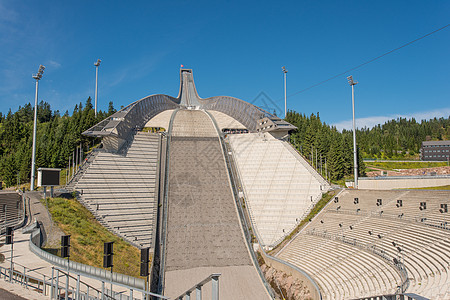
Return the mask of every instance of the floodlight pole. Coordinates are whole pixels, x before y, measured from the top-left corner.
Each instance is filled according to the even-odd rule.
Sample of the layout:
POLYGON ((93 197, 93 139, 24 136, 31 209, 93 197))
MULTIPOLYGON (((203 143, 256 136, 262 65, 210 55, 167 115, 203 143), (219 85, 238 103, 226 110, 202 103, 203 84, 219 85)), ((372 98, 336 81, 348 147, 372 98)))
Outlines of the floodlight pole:
POLYGON ((286 119, 287 111, 287 103, 286 86, 286 76, 288 75, 286 75, 288 71, 286 70, 285 66, 282 67, 282 71, 284 74, 284 92, 285 108, 285 117, 286 119))
POLYGON ((95 117, 97 117, 97 106, 98 90, 98 68, 100 64, 101 60, 99 58, 95 64, 94 62, 94 64, 96 68, 96 78, 95 95, 95 117))
POLYGON ((358 187, 358 172, 357 157, 356 136, 355 112, 354 89, 354 85, 355 85, 359 82, 354 81, 352 76, 348 76, 350 77, 347 77, 348 81, 352 88, 352 103, 353 123, 353 142, 354 162, 354 188, 357 189, 358 187))
POLYGON ((35 172, 36 150, 36 142, 37 120, 37 114, 38 92, 38 85, 39 81, 42 77, 45 67, 41 64, 39 67, 38 73, 32 76, 36 81, 35 96, 34 118, 33 140, 32 153, 32 159, 31 178, 31 182, 30 191, 34 190, 35 186, 35 172))

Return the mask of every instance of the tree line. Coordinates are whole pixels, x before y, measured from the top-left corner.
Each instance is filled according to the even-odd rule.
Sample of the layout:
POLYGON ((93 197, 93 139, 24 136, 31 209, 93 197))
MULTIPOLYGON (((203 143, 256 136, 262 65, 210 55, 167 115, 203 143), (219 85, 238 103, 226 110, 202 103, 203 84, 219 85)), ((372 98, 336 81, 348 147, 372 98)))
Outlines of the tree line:
MULTIPOLYGON (((36 167, 43 167, 66 168, 74 150, 81 144, 85 152, 95 143, 100 142, 80 134, 115 112, 113 102, 109 103, 108 111, 99 111, 96 117, 90 96, 84 105, 80 102, 74 109, 70 116, 67 110, 62 116, 58 110, 53 111, 47 102, 42 101, 38 104, 37 111, 38 124, 37 128, 36 167)), ((414 119, 399 118, 370 128, 357 129, 358 169, 359 176, 365 176, 365 166, 362 158, 398 159, 413 158, 417 159, 422 140, 450 140, 450 118, 436 118, 419 122, 414 119)), ((335 127, 322 122, 318 113, 309 116, 289 110, 285 120, 298 128, 289 137, 291 142, 310 162, 321 174, 332 180, 339 180, 353 175, 353 143, 351 130, 338 131, 335 127)), ((34 111, 33 107, 29 102, 14 113, 10 110, 6 115, 0 114, 0 179, 7 186, 12 186, 19 182, 29 182, 31 170, 32 140, 34 111)))
MULTIPOLYGON (((358 169, 359 176, 365 176, 365 166, 363 158, 378 159, 418 159, 418 155, 422 142, 428 140, 450 140, 450 123, 449 118, 436 118, 419 122, 414 119, 398 118, 370 128, 365 127, 356 130, 358 169)), ((328 125, 320 120, 319 113, 308 116, 289 110, 285 120, 298 128, 290 135, 290 141, 310 162, 324 176, 332 180, 339 180, 353 175, 353 130, 345 130, 339 131, 333 126, 328 125)))
MULTIPOLYGON (((74 150, 81 144, 85 152, 97 141, 80 134, 115 112, 113 102, 109 103, 108 112, 98 111, 96 118, 91 98, 89 97, 84 104, 78 103, 70 116, 67 110, 62 116, 58 110, 53 111, 49 103, 42 101, 37 105, 37 127, 36 150, 36 167, 66 168, 74 150)), ((33 135, 34 108, 29 102, 14 113, 10 110, 6 115, 0 114, 0 179, 7 187, 12 186, 20 182, 30 182, 33 135)))

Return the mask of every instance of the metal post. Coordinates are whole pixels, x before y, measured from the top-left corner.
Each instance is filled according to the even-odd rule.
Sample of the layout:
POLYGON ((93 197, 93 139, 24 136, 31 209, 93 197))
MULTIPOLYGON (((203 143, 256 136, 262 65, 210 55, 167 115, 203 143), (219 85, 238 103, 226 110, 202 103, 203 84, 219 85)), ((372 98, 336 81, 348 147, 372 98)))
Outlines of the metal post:
POLYGON ((95 94, 95 117, 97 117, 97 107, 98 91, 98 68, 100 64, 101 60, 99 58, 96 63, 93 64, 96 66, 96 77, 95 94))
POLYGON ((69 182, 70 174, 70 168, 71 170, 70 165, 70 157, 69 155, 68 166, 66 177, 67 177, 66 180, 66 186, 68 182, 69 182))
POLYGON ((53 299, 54 295, 54 268, 52 265, 52 271, 51 286, 50 295, 50 299, 53 299))
POLYGON ((196 289, 196 300, 202 300, 202 295, 201 286, 197 286, 196 289))
POLYGON ((284 66, 282 67, 282 71, 284 74, 284 92, 285 108, 285 113, 284 115, 286 119, 287 111, 287 102, 286 85, 286 75, 288 71, 286 70, 284 66))
POLYGON ((7 204, 3 204, 4 216, 4 221, 5 235, 6 233, 6 229, 7 225, 6 221, 7 213, 7 204))
POLYGON ((219 300, 219 276, 215 274, 211 276, 212 282, 212 300, 219 300))
POLYGON ((66 276, 66 289, 65 296, 65 300, 68 300, 69 286, 69 273, 67 273, 66 276))
POLYGON ((352 104, 353 124, 353 142, 354 162, 354 188, 357 189, 358 187, 358 171, 357 158, 356 137, 356 131, 355 116, 355 112, 354 91, 354 86, 359 82, 354 81, 352 76, 347 77, 347 78, 352 88, 352 104))
POLYGON ((111 266, 111 297, 113 297, 113 266, 111 266))
POLYGON ((105 284, 104 280, 103 282, 102 280, 101 295, 101 299, 103 300, 104 298, 105 284))
POLYGON ((12 282, 13 270, 14 270, 13 267, 14 269, 13 264, 13 243, 14 245, 13 236, 13 232, 12 234, 11 249, 11 260, 10 271, 11 269, 10 276, 10 282, 12 282))
POLYGON ((77 145, 75 152, 75 168, 74 172, 76 173, 78 170, 78 147, 77 145))
POLYGON ((38 85, 39 81, 40 80, 36 79, 35 99, 34 118, 33 140, 32 155, 31 179, 31 183, 30 190, 34 190, 35 186, 35 170, 36 150, 36 141, 37 121, 37 112, 38 92, 38 85))
POLYGON ((130 289, 130 299, 133 299, 133 289, 130 289))
POLYGON ((190 294, 192 293, 188 292, 186 294, 186 300, 190 300, 190 294))
POLYGON ((78 300, 80 299, 80 276, 78 273, 77 278, 76 291, 76 295, 75 299, 78 300))
POLYGON ((73 177, 75 173, 74 168, 75 170, 75 152, 73 152, 72 159, 72 174, 71 178, 73 177))
POLYGON ((55 291, 56 295, 55 295, 58 300, 59 300, 59 269, 56 269, 56 284, 55 291))

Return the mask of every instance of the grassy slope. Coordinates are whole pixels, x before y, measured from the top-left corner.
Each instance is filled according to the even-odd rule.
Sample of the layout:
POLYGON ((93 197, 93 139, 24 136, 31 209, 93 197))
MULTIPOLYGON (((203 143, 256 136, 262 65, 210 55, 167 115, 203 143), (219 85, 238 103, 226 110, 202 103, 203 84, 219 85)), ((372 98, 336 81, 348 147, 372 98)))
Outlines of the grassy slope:
POLYGON ((367 170, 368 168, 369 170, 371 166, 374 167, 387 170, 402 169, 410 169, 423 168, 438 167, 447 166, 447 162, 365 162, 367 170))
POLYGON ((308 223, 310 219, 314 218, 326 205, 333 197, 337 194, 338 190, 332 190, 322 195, 322 198, 317 203, 305 219, 303 219, 295 229, 287 236, 285 238, 282 242, 269 252, 270 256, 275 254, 284 247, 285 244, 290 240, 308 223))
MULTIPOLYGON (((49 200, 49 208, 52 215, 53 219, 65 233, 71 235, 71 260, 101 268, 103 263, 103 243, 114 241, 114 271, 120 273, 132 276, 139 277, 139 272, 140 252, 136 247, 132 246, 103 227, 86 208, 74 199, 53 198, 49 200)), ((44 249, 55 254, 60 255, 60 249, 44 249)))

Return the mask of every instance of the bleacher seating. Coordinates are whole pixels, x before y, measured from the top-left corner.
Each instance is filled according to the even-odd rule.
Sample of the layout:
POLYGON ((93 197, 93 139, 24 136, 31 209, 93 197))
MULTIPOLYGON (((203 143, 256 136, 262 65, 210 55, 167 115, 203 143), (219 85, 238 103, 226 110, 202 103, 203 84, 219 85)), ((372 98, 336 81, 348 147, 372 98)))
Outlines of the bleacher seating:
POLYGON ((5 216, 6 218, 6 226, 13 226, 17 224, 21 220, 23 216, 23 206, 22 195, 16 192, 0 191, 0 223, 1 231, 4 232, 5 222, 5 216), (3 209, 6 208, 6 211, 3 209))
POLYGON ((249 133, 251 134, 232 135, 228 137, 239 172, 243 186, 252 221, 256 226, 257 232, 264 246, 274 247, 285 236, 296 227, 304 215, 329 188, 328 183, 318 174, 307 163, 290 145, 267 134, 249 133))
POLYGON ((279 252, 278 256, 304 269, 319 283, 326 299, 342 299, 364 297, 393 293, 401 282, 399 272, 392 263, 395 259, 404 263, 409 279, 409 286, 406 291, 432 299, 443 299, 448 292, 450 277, 450 230, 434 225, 449 219, 449 214, 439 212, 440 204, 450 202, 450 192, 404 190, 390 191, 346 190, 339 194, 337 201, 331 201, 327 207, 283 249, 279 252), (375 287, 381 275, 373 275, 381 266, 391 274, 389 280, 385 280, 384 285, 378 285, 378 289, 368 289, 358 281, 365 280, 375 287), (364 270, 353 280, 348 281, 338 277, 364 266, 364 270), (328 266, 336 261, 336 269, 340 271, 333 276, 333 269, 328 266), (342 246, 353 254, 345 257, 341 251, 342 246), (420 202, 426 202, 427 209, 419 210, 420 202), (402 200, 402 206, 397 207, 397 200, 402 200), (347 288, 340 287, 342 282, 346 282, 347 288), (363 256, 364 260, 356 261, 358 256, 363 256), (430 220, 435 220, 431 223, 425 223, 430 220))
POLYGON ((138 132, 125 155, 114 154, 106 152, 99 152, 97 156, 81 179, 77 183, 76 188, 81 194, 81 198, 84 204, 103 224, 116 233, 139 247, 152 247, 153 231, 155 224, 157 204, 156 195, 157 166, 160 138, 157 134, 138 132))

